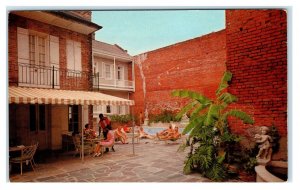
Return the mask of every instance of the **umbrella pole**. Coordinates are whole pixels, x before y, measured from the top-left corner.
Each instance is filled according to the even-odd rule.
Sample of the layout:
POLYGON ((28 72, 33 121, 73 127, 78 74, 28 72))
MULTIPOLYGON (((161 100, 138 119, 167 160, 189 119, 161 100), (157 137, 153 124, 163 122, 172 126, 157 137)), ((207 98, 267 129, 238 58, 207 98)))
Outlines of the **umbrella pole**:
POLYGON ((84 125, 83 120, 84 122, 84 117, 85 113, 84 113, 86 109, 85 109, 87 105, 83 105, 83 112, 82 116, 83 114, 82 119, 82 125, 81 129, 82 127, 81 134, 81 139, 82 143, 81 141, 82 144, 81 149, 82 147, 81 153, 81 157, 83 163, 84 161, 84 128, 83 130, 84 126, 83 128, 84 125))
POLYGON ((134 107, 132 107, 132 128, 133 132, 132 143, 133 146, 132 147, 133 155, 135 155, 134 143, 135 135, 135 129, 134 126, 135 128, 134 114, 133 116, 134 112, 134 107))
POLYGON ((81 133, 83 133, 81 135, 82 139, 81 137, 82 141, 81 143, 82 143, 81 149, 82 148, 81 152, 83 152, 81 154, 82 162, 84 162, 84 145, 83 132, 83 126, 82 129, 81 133))

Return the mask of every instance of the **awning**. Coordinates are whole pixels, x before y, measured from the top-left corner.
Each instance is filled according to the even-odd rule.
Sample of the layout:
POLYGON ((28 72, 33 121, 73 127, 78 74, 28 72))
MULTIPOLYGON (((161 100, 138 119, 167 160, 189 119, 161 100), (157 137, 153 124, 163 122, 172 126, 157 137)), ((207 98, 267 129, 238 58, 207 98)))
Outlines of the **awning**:
POLYGON ((23 87, 18 87, 11 86, 9 89, 9 103, 24 104, 53 104, 76 105, 134 105, 134 101, 113 96, 105 94, 99 92, 83 91, 64 90, 50 89, 33 88, 23 87))

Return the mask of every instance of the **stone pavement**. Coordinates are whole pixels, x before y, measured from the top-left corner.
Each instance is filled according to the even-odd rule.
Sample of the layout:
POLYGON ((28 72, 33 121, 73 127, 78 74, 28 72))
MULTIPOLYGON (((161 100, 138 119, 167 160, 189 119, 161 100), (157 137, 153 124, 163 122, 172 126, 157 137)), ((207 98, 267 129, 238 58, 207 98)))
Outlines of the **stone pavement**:
MULTIPOLYGON (((97 157, 85 156, 85 160, 83 163, 79 157, 74 157, 70 154, 66 156, 60 156, 53 162, 38 164, 35 172, 28 169, 24 171, 22 176, 18 173, 11 174, 10 179, 11 182, 208 182, 209 180, 196 173, 188 175, 183 175, 183 164, 186 154, 185 152, 176 152, 180 144, 166 144, 165 142, 149 140, 143 140, 139 142, 141 143, 135 144, 135 155, 132 154, 132 144, 116 144, 115 147, 116 152, 110 152, 101 157, 97 157)), ((31 168, 27 166, 26 168, 31 168)))

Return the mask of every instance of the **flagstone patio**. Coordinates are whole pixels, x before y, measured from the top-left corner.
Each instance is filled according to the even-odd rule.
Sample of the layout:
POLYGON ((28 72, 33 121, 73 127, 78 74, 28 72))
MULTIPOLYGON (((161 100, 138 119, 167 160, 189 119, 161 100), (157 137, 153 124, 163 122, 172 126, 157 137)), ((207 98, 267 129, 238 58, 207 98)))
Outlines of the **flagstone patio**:
POLYGON ((149 140, 142 140, 141 142, 135 145, 135 155, 133 155, 133 151, 132 144, 116 144, 115 147, 116 152, 110 152, 101 157, 96 157, 86 156, 83 163, 79 157, 73 157, 72 154, 64 154, 46 163, 41 163, 36 167, 36 171, 26 170, 25 171, 22 176, 17 173, 11 174, 10 179, 11 182, 195 182, 210 181, 198 174, 184 175, 182 172, 184 158, 186 154, 182 152, 177 152, 179 144, 165 144, 164 142, 160 142, 149 140))
POLYGON ((164 142, 148 140, 142 140, 139 144, 135 144, 135 153, 133 156, 133 151, 132 144, 116 144, 115 147, 116 152, 109 152, 100 157, 85 156, 84 162, 82 162, 80 158, 72 156, 72 154, 65 154, 45 163, 39 163, 36 168, 35 172, 28 169, 24 171, 22 177, 19 173, 15 172, 11 175, 9 180, 12 182, 208 182, 211 181, 197 173, 188 175, 184 175, 182 171, 183 167, 183 164, 186 154, 185 152, 176 152, 180 144, 167 144, 164 142))

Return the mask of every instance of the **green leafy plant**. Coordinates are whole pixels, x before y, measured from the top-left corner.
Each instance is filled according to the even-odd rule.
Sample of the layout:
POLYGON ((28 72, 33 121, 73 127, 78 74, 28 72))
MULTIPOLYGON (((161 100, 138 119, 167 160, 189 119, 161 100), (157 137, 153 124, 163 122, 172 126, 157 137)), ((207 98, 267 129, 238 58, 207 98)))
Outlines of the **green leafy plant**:
POLYGON ((176 90, 172 92, 172 96, 191 99, 181 110, 176 117, 180 118, 187 113, 190 115, 190 121, 183 131, 183 134, 189 134, 189 138, 188 143, 191 148, 184 165, 184 173, 188 174, 195 170, 200 172, 205 176, 215 181, 220 181, 226 178, 227 174, 226 164, 225 166, 226 155, 231 153, 225 148, 231 143, 235 143, 239 141, 239 137, 231 133, 228 126, 228 117, 231 116, 242 120, 246 124, 253 124, 254 122, 250 116, 241 110, 229 108, 232 103, 237 102, 237 97, 226 91, 228 84, 232 77, 231 72, 225 72, 218 88, 216 91, 216 98, 212 100, 201 94, 193 91, 183 90, 176 90))
MULTIPOLYGON (((132 116, 131 114, 128 114, 124 115, 111 115, 110 118, 112 122, 120 123, 125 124, 131 122, 132 122, 132 116)), ((135 120, 135 117, 134 118, 135 120)))
POLYGON ((151 123, 155 122, 154 123, 160 122, 164 123, 168 123, 172 121, 175 121, 176 122, 181 120, 181 118, 176 117, 176 114, 169 110, 165 110, 161 113, 156 115, 149 115, 149 122, 151 123))

